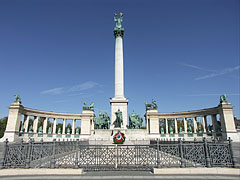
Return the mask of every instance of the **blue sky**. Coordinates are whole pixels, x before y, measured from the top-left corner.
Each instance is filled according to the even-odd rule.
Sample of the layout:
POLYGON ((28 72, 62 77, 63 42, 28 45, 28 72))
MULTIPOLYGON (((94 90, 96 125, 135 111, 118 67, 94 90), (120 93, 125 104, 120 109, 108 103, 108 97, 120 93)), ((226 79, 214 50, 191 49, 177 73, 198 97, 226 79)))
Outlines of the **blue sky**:
POLYGON ((110 112, 109 98, 114 96, 114 42, 113 29, 115 25, 112 14, 124 12, 123 25, 125 29, 124 44, 125 95, 129 100, 128 113, 134 111, 142 116, 145 112, 144 102, 151 102, 152 98, 157 100, 159 112, 176 112, 200 109, 217 106, 219 102, 219 96, 224 93, 228 94, 228 99, 234 107, 234 114, 239 118, 240 105, 239 72, 240 68, 239 55, 239 0, 144 0, 123 0, 119 1, 111 0, 93 1, 95 0, 33 0, 0 0, 0 117, 8 116, 8 107, 14 100, 14 94, 20 94, 24 106, 35 109, 60 112, 81 113, 83 101, 89 102, 95 102, 95 112, 104 111, 110 112))

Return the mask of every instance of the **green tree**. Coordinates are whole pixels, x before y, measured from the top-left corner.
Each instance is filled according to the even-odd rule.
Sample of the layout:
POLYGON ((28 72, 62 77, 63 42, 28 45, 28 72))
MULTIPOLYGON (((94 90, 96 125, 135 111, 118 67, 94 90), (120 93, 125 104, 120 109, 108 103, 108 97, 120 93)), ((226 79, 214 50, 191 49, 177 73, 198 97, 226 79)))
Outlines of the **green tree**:
POLYGON ((2 138, 4 134, 6 128, 8 117, 3 117, 5 118, 0 119, 0 138, 2 138))

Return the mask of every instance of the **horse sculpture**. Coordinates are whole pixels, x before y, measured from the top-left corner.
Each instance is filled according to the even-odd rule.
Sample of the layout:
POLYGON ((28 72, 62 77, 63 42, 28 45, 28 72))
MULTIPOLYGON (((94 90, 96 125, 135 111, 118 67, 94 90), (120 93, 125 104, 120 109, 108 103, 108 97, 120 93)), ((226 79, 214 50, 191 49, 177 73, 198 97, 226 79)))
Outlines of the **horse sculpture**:
POLYGON ((156 101, 152 99, 152 104, 147 104, 145 101, 144 103, 147 111, 148 110, 153 109, 157 109, 158 106, 157 105, 156 101))

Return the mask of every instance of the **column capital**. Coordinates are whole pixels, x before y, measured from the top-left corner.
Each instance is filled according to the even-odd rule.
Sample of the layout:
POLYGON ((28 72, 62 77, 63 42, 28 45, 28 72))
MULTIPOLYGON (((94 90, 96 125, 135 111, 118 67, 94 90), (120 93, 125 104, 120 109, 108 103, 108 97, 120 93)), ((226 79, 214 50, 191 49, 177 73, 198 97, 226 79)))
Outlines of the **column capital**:
POLYGON ((114 34, 115 38, 120 37, 122 37, 123 39, 124 33, 124 28, 118 29, 115 28, 114 30, 114 34))

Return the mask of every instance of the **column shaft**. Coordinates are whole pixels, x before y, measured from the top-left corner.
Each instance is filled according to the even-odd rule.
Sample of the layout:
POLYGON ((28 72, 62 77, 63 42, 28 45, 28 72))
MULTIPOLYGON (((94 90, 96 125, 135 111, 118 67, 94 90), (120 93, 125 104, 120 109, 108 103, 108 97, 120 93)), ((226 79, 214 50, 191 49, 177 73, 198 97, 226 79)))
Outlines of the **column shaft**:
POLYGON ((24 130, 26 134, 28 131, 29 120, 30 116, 27 116, 26 121, 24 123, 24 130))
POLYGON ((178 130, 177 119, 176 118, 174 119, 175 123, 175 134, 178 134, 178 130))
POLYGON ((166 127, 166 134, 170 133, 168 131, 168 119, 166 117, 165 121, 166 127))
POLYGON ((47 131, 47 122, 48 120, 47 116, 44 120, 43 125, 43 133, 46 133, 47 131))
POLYGON ((74 136, 75 132, 75 119, 73 119, 72 126, 72 133, 74 136))
POLYGON ((53 125, 53 134, 56 134, 56 128, 57 118, 54 118, 53 125))
POLYGON ((33 128, 33 132, 36 133, 37 133, 38 127, 38 123, 39 117, 36 116, 35 120, 34 118, 33 128))
POLYGON ((193 120, 194 129, 194 133, 197 133, 197 117, 194 117, 193 120))
POLYGON ((187 133, 187 122, 185 117, 183 118, 184 120, 184 132, 187 133))
POLYGON ((62 134, 65 134, 66 121, 66 119, 64 119, 63 122, 63 127, 62 134))
POLYGON ((118 99, 124 99, 124 76, 123 71, 124 73, 123 66, 123 41, 121 36, 117 36, 115 42, 115 98, 118 99))

